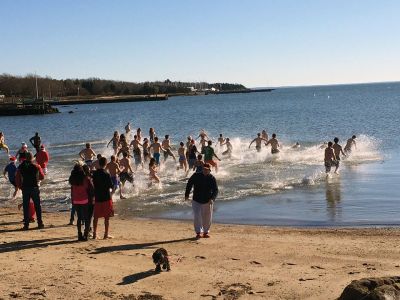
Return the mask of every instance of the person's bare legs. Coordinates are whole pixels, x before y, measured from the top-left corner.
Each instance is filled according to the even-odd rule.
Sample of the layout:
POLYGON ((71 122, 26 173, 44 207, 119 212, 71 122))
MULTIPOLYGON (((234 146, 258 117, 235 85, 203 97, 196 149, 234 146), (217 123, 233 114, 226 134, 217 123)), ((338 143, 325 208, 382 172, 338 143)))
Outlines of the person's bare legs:
POLYGON ((104 222, 105 226, 105 227, 104 239, 108 239, 113 237, 109 235, 109 219, 110 218, 106 217, 104 222))

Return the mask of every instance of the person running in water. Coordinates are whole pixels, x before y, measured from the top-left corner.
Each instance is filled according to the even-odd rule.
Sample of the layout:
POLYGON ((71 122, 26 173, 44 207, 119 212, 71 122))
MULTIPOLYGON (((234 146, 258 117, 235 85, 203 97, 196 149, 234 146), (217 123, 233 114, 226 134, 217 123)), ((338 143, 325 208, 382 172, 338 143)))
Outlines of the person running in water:
POLYGON ((18 191, 18 188, 16 184, 16 177, 17 167, 15 161, 16 163, 16 157, 14 156, 10 156, 9 161, 10 159, 10 162, 5 168, 3 172, 3 176, 7 179, 7 175, 10 183, 14 186, 15 190, 13 194, 13 200, 16 196, 18 191))
MULTIPOLYGON (((111 177, 112 183, 113 181, 113 186, 111 194, 112 196, 119 187, 120 186, 119 175, 121 173, 121 169, 119 165, 116 161, 116 158, 113 154, 111 157, 111 160, 107 165, 105 169, 108 171, 111 177)), ((120 199, 126 199, 122 196, 122 192, 120 188, 120 199)))
POLYGON ((124 186, 126 181, 128 181, 133 184, 134 178, 133 176, 134 172, 132 169, 131 165, 130 160, 127 153, 125 151, 123 154, 123 158, 120 160, 119 165, 122 170, 120 174, 120 182, 121 180, 120 192, 122 199, 126 198, 122 196, 123 191, 122 189, 124 186))
POLYGON ((344 152, 348 155, 350 155, 353 149, 353 145, 355 150, 356 149, 357 149, 356 143, 355 139, 356 141, 356 137, 354 134, 352 137, 348 139, 346 144, 344 148, 344 152))
POLYGON ((204 147, 202 154, 203 152, 204 154, 204 161, 215 168, 215 171, 218 172, 218 165, 213 159, 213 157, 217 158, 220 162, 222 160, 216 155, 214 149, 210 146, 212 145, 212 141, 208 141, 208 146, 204 147))
POLYGON ((280 145, 277 139, 276 140, 276 135, 274 132, 272 135, 272 138, 264 145, 268 146, 270 143, 271 147, 271 154, 276 154, 280 152, 278 148, 279 146, 280 148, 280 145))
POLYGON ((197 136, 196 141, 199 137, 200 138, 200 142, 199 142, 201 146, 201 151, 203 154, 203 150, 206 145, 206 143, 209 139, 209 138, 204 129, 201 129, 201 130, 198 137, 197 136))
POLYGON ((142 146, 143 148, 143 158, 144 162, 147 162, 149 160, 150 156, 150 149, 149 140, 146 138, 144 138, 142 146))
POLYGON ((50 157, 48 153, 45 148, 45 146, 43 143, 40 147, 40 151, 37 152, 35 156, 36 157, 36 161, 41 167, 45 175, 47 174, 47 166, 50 159, 50 157))
POLYGON ((149 186, 151 186, 153 181, 157 182, 155 183, 160 183, 160 179, 157 174, 157 163, 155 158, 151 158, 149 164, 149 177, 150 181, 149 186))
POLYGON ((138 141, 140 142, 142 139, 142 133, 141 128, 137 128, 137 135, 136 133, 138 141))
POLYGON ((86 147, 79 152, 79 155, 82 160, 90 167, 92 166, 93 160, 96 156, 96 154, 91 147, 91 145, 90 143, 86 143, 86 147))
POLYGON ((127 141, 126 136, 123 134, 120 135, 119 144, 119 150, 117 154, 117 157, 124 152, 127 152, 129 156, 129 145, 127 141))
POLYGON ((114 133, 112 139, 108 142, 107 147, 112 143, 112 146, 114 151, 114 155, 117 155, 119 147, 119 135, 118 131, 114 131, 114 133))
POLYGON ((266 142, 267 145, 268 142, 269 141, 261 137, 261 133, 257 133, 257 137, 251 141, 250 145, 249 146, 249 150, 251 146, 255 141, 256 145, 256 149, 259 153, 261 150, 261 145, 262 141, 266 142))
POLYGON ((150 142, 152 145, 155 141, 156 134, 154 128, 150 128, 149 131, 149 136, 150 142))
POLYGON ((35 136, 31 137, 30 140, 29 140, 32 145, 36 150, 36 153, 40 151, 41 139, 37 131, 35 134, 35 136))
POLYGON ((228 157, 230 157, 232 153, 233 148, 229 138, 226 138, 224 143, 220 146, 226 145, 227 149, 223 152, 222 151, 222 155, 228 155, 228 157))
POLYGON ((186 150, 183 142, 180 142, 180 146, 178 150, 179 160, 180 167, 178 168, 182 169, 183 168, 186 174, 188 171, 188 165, 186 157, 186 150))
POLYGON ((2 149, 6 149, 4 150, 8 153, 6 154, 9 155, 9 148, 5 143, 5 137, 3 133, 4 132, 0 132, 0 150, 2 149))
POLYGON ((157 137, 154 138, 154 143, 151 144, 150 147, 153 151, 153 156, 157 165, 160 165, 160 152, 162 151, 166 151, 159 142, 157 137))
POLYGON ((143 164, 142 160, 141 151, 138 145, 143 146, 139 141, 139 139, 137 135, 134 135, 134 139, 131 141, 130 146, 131 147, 133 148, 133 155, 135 162, 135 168, 137 171, 138 165, 141 165, 143 169, 143 164))
POLYGON ((221 148, 222 146, 225 142, 225 137, 224 139, 222 134, 220 134, 218 139, 219 145, 221 148))
POLYGON ((338 174, 338 170, 340 163, 340 154, 343 154, 345 157, 346 155, 342 149, 342 146, 338 144, 339 140, 339 138, 335 137, 334 139, 334 143, 332 147, 333 148, 336 159, 336 167, 334 173, 338 174))
POLYGON ((176 158, 174 154, 172 153, 170 143, 169 135, 165 135, 165 138, 162 142, 162 146, 164 150, 164 163, 167 160, 168 156, 172 156, 175 162, 176 160, 176 158))
POLYGON ((125 131, 126 135, 130 134, 131 130, 130 122, 128 122, 125 127, 125 131))
POLYGON ((332 147, 332 143, 330 140, 328 143, 328 147, 325 149, 324 160, 326 172, 327 176, 331 169, 332 165, 336 165, 337 162, 334 150, 332 147))
POLYGON ((266 130, 264 130, 266 129, 262 130, 261 135, 261 137, 268 141, 269 140, 268 135, 266 130))
POLYGON ((195 140, 193 138, 190 143, 190 145, 187 152, 189 152, 188 157, 188 159, 189 169, 193 169, 194 171, 194 165, 196 161, 196 156, 199 152, 195 144, 195 140))
POLYGON ((18 160, 20 164, 24 161, 25 161, 28 153, 29 153, 26 143, 22 142, 24 143, 21 143, 21 147, 17 152, 15 156, 18 160))

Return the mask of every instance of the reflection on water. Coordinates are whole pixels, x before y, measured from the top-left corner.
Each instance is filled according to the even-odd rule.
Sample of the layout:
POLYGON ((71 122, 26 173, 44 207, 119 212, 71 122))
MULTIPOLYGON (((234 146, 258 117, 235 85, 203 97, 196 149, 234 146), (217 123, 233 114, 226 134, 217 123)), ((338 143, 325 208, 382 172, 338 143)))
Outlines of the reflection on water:
POLYGON ((341 195, 341 180, 339 176, 335 176, 334 178, 328 178, 325 182, 326 199, 327 205, 327 215, 329 219, 329 220, 333 222, 341 219, 342 212, 341 195))

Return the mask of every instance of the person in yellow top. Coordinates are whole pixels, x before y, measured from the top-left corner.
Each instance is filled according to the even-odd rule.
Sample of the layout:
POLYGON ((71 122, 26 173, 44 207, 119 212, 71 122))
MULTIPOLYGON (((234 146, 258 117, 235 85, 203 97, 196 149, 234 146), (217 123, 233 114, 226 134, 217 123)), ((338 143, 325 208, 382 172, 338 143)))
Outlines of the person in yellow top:
POLYGON ((6 149, 4 150, 8 153, 6 154, 9 154, 9 149, 7 145, 5 143, 5 138, 3 132, 0 132, 0 149, 6 149))

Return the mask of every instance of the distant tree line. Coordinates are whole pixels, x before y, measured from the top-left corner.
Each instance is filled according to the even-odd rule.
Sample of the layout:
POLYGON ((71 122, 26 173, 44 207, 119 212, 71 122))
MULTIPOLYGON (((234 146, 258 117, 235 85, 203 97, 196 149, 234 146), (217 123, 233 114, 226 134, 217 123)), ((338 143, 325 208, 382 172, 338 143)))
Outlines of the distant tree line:
MULTIPOLYGON (((121 81, 107 80, 97 78, 79 79, 71 79, 59 80, 48 77, 37 77, 38 93, 40 97, 48 98, 78 96, 107 96, 130 95, 170 94, 177 93, 186 93, 190 92, 190 87, 197 89, 209 89, 213 88, 224 91, 231 90, 246 89, 243 85, 238 84, 222 83, 190 82, 171 81, 168 79, 164 81, 148 82, 137 83, 121 81)), ((0 74, 0 94, 4 94, 7 97, 11 97, 32 98, 36 97, 36 77, 33 73, 25 76, 16 76, 8 74, 0 74)))

